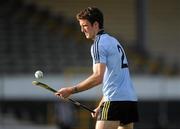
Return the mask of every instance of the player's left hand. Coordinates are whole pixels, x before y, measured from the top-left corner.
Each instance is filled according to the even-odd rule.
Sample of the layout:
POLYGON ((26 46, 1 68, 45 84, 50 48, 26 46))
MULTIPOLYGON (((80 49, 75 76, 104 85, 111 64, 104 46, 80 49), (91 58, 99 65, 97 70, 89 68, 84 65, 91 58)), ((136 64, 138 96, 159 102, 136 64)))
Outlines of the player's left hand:
POLYGON ((68 98, 72 93, 72 88, 70 87, 66 88, 62 88, 57 91, 57 93, 55 93, 55 95, 64 99, 64 98, 68 98))
POLYGON ((100 108, 98 106, 95 110, 94 108, 95 113, 91 113, 91 116, 94 118, 96 118, 98 115, 100 108))

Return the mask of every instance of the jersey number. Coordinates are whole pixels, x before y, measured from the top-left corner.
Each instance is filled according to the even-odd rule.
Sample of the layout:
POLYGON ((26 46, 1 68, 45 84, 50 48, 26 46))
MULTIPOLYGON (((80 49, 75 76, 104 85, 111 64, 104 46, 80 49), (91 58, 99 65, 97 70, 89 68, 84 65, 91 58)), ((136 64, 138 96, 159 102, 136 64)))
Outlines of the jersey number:
POLYGON ((122 53, 121 60, 121 68, 127 68, 128 66, 128 64, 124 63, 124 56, 125 56, 124 52, 119 44, 118 46, 117 44, 118 51, 122 53))

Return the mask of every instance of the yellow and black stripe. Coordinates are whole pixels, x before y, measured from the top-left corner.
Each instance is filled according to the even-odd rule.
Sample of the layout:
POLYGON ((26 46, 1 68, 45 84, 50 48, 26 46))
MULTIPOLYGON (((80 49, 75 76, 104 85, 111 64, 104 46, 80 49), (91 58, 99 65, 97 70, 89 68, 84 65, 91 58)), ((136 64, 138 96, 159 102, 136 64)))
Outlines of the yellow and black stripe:
POLYGON ((108 102, 104 102, 104 106, 102 110, 102 113, 101 120, 107 120, 108 116, 108 113, 110 105, 110 101, 106 101, 108 102))

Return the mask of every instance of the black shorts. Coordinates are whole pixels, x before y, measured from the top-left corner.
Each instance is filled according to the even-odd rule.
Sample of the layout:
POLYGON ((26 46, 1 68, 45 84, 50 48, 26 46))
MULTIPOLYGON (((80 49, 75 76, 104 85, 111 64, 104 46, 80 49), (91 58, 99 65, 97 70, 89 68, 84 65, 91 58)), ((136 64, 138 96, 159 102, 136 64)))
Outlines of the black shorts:
POLYGON ((97 116, 97 120, 112 121, 120 121, 120 123, 125 125, 126 124, 133 122, 137 122, 139 118, 138 113, 137 102, 133 101, 108 101, 106 102, 105 102, 101 105, 98 117, 97 116))

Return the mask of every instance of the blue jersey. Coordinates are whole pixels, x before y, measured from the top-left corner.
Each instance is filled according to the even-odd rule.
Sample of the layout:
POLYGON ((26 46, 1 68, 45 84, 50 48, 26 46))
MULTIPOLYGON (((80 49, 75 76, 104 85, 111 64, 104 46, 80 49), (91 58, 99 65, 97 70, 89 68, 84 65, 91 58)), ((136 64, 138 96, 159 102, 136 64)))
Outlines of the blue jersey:
POLYGON ((103 32, 101 32, 97 34, 93 44, 92 43, 91 49, 91 53, 93 61, 93 64, 100 63, 106 64, 106 68, 103 80, 103 89, 102 87, 104 99, 106 101, 137 101, 137 96, 136 96, 130 76, 129 72, 127 59, 125 54, 124 50, 119 42, 113 37, 103 32))

